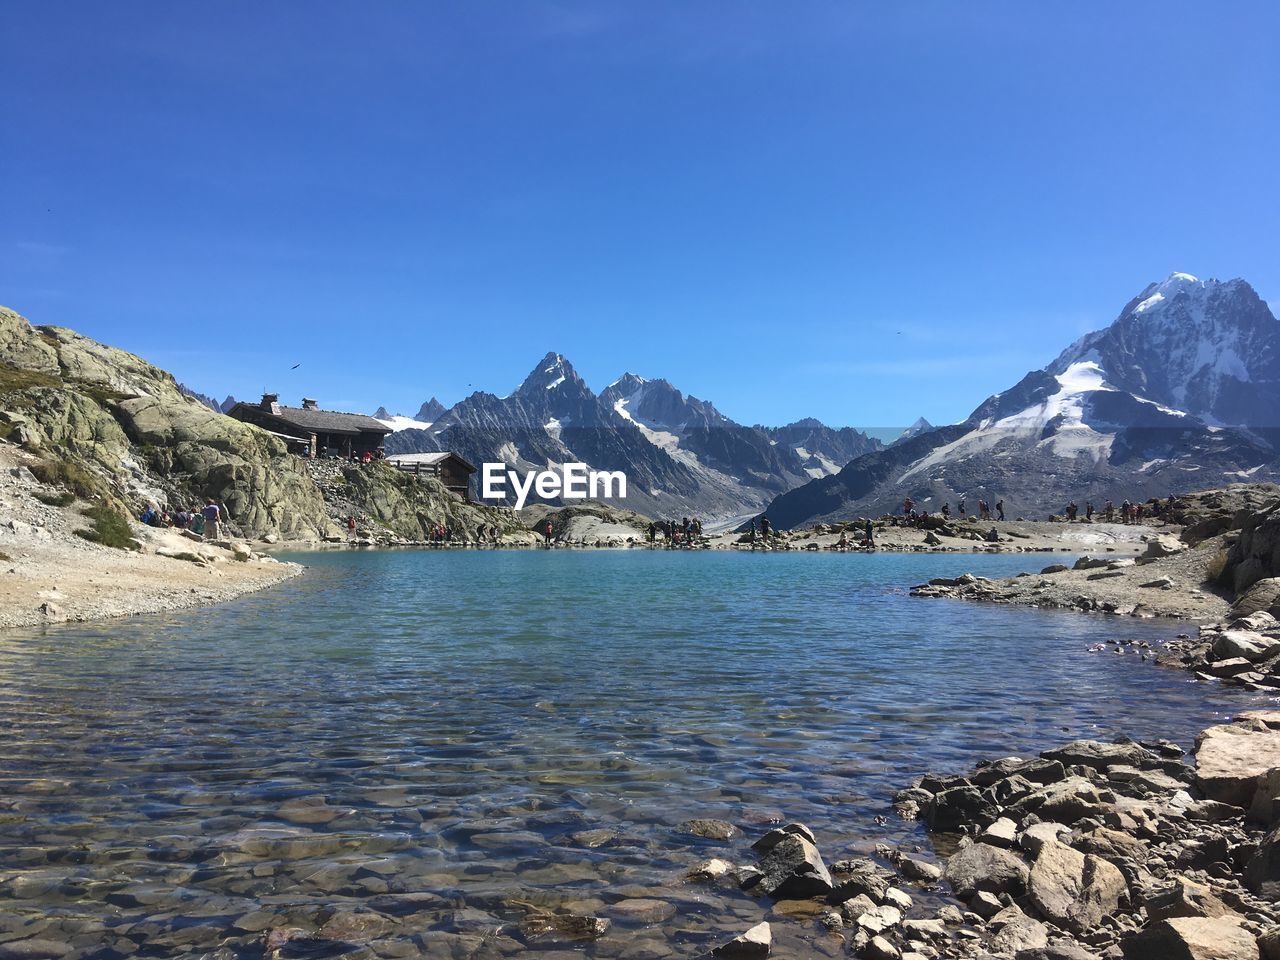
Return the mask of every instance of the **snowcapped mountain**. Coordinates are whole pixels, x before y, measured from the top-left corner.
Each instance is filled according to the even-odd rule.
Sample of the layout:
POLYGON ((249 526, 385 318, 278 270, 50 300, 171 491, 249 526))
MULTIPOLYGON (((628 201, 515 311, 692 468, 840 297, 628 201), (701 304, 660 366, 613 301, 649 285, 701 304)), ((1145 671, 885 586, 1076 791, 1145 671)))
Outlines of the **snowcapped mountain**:
POLYGON ((1244 279, 1202 281, 1186 273, 1175 273, 1161 283, 1150 285, 1129 303, 1113 325, 1080 339, 1049 366, 1050 373, 1060 373, 1076 362, 1095 361, 1112 386, 1197 417, 1210 424, 1270 428, 1280 427, 1280 328, 1267 305, 1244 279))
POLYGON ((376 419, 396 432, 408 429, 425 429, 431 426, 438 417, 444 413, 446 409, 434 396, 421 406, 417 414, 411 417, 400 414, 391 414, 385 406, 381 406, 371 415, 376 419))
POLYGON ((1141 498, 1240 481, 1280 477, 1276 442, 1280 439, 1280 324, 1245 281, 1204 281, 1177 272, 1134 298, 1110 326, 1081 338, 1044 369, 1027 374, 1015 387, 987 399, 961 424, 905 434, 890 447, 854 460, 837 474, 781 495, 767 510, 772 521, 781 526, 895 510, 906 495, 932 511, 947 501, 1003 498, 1012 514, 1042 515, 1074 501, 1141 498))
POLYGON ((878 443, 848 428, 837 432, 813 420, 792 426, 827 457, 818 467, 806 466, 813 454, 801 453, 763 428, 741 426, 722 414, 710 403, 682 393, 665 380, 649 380, 628 372, 596 396, 564 355, 547 353, 515 390, 504 398, 479 391, 438 415, 430 426, 423 424, 396 432, 386 441, 389 454, 450 449, 474 463, 503 462, 522 471, 579 461, 595 469, 622 470, 628 475, 627 507, 655 516, 695 514, 709 521, 751 515, 769 502, 772 497, 813 477, 812 469, 835 470, 844 451, 865 449, 878 443))
POLYGON ((896 443, 901 442, 922 433, 928 432, 936 428, 930 422, 921 416, 902 432, 894 441, 896 443))

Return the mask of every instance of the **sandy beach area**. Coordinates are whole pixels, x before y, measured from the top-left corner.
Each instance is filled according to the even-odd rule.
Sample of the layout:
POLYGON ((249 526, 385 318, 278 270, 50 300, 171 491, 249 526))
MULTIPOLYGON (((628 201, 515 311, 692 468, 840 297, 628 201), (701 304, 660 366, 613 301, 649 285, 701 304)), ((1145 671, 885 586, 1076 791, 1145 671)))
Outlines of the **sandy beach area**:
POLYGON ((212 604, 269 586, 302 573, 303 567, 258 554, 245 543, 226 541, 219 545, 191 540, 178 531, 133 524, 133 534, 142 549, 129 551, 90 542, 75 532, 91 526, 77 501, 61 507, 43 502, 36 495, 51 496, 59 491, 38 482, 26 468, 26 457, 12 447, 0 447, 0 627, 22 627, 61 622, 95 620, 212 604))

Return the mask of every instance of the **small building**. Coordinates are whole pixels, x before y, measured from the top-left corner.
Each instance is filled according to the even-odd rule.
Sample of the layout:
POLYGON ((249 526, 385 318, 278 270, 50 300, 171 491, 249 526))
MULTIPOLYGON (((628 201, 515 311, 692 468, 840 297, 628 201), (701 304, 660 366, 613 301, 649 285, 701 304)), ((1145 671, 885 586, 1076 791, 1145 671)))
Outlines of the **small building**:
POLYGON ((387 461, 399 469, 420 476, 434 476, 448 489, 464 500, 469 500, 469 485, 471 477, 476 471, 476 467, 457 454, 446 451, 444 452, 416 453, 395 455, 387 461))
POLYGON ((361 414, 321 410, 314 399, 304 397, 301 407, 291 407, 279 404, 277 394, 264 394, 259 404, 238 403, 228 411, 228 415, 242 421, 254 424, 284 439, 294 451, 311 458, 363 458, 367 455, 376 458, 383 456, 383 445, 386 435, 392 432, 391 428, 371 417, 361 414))

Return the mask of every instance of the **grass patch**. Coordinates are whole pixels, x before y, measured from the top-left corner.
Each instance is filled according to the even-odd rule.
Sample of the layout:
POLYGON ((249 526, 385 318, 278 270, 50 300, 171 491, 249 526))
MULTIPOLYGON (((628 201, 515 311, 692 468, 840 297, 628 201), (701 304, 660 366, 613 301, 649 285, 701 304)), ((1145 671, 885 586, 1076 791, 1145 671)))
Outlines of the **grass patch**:
POLYGON ((15 393, 26 389, 54 387, 61 385, 60 379, 54 376, 0 364, 0 395, 15 393))
POLYGON ((124 550, 138 550, 142 546, 133 538, 129 520, 121 513, 105 505, 96 505, 83 510, 84 515, 93 522, 89 530, 77 530, 76 534, 92 542, 124 550))
POLYGON ((39 501, 49 506, 60 507, 64 507, 70 505, 75 499, 75 495, 69 491, 66 490, 53 494, 37 491, 34 495, 39 501))
POLYGON ((248 562, 251 558, 250 554, 233 551, 232 554, 232 558, 237 562, 248 562))
POLYGON ((89 471, 72 462, 63 460, 42 460, 30 465, 31 472, 39 481, 47 485, 61 487, 84 500, 92 499, 103 493, 101 481, 89 471))

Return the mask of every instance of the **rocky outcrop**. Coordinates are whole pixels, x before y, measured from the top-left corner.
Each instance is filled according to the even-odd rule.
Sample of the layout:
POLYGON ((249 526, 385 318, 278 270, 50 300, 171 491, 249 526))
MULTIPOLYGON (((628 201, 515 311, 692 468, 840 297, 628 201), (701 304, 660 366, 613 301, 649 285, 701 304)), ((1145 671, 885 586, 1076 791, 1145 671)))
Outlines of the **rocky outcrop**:
POLYGON ((1280 577, 1280 499, 1270 506, 1249 515, 1242 523, 1237 540, 1229 552, 1227 572, 1236 591, 1242 593, 1260 581, 1269 578, 1280 577))
POLYGON ((19 315, 0 307, 0 361, 7 371, 0 381, 0 433, 53 464, 59 473, 75 470, 84 494, 107 499, 132 515, 148 500, 173 507, 196 505, 211 497, 227 506, 233 533, 254 538, 317 539, 342 533, 335 521, 354 514, 403 539, 424 539, 424 528, 442 522, 459 531, 473 531, 481 522, 507 530, 510 521, 458 500, 433 481, 420 483, 384 466, 335 474, 339 480, 322 491, 313 478, 307 461, 288 453, 282 441, 255 426, 227 417, 187 394, 169 374, 138 357, 59 327, 33 327, 19 315))

